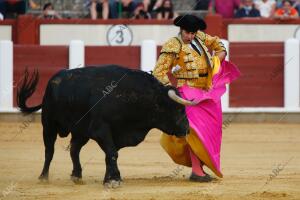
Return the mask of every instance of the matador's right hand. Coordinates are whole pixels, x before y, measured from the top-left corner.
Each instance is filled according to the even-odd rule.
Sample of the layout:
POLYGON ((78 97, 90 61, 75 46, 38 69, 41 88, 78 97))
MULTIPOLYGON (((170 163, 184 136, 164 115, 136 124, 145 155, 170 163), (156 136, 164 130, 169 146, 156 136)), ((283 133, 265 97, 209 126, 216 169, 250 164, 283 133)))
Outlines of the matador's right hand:
POLYGON ((181 68, 179 65, 174 66, 176 67, 172 67, 171 71, 173 75, 174 74, 177 73, 181 68))

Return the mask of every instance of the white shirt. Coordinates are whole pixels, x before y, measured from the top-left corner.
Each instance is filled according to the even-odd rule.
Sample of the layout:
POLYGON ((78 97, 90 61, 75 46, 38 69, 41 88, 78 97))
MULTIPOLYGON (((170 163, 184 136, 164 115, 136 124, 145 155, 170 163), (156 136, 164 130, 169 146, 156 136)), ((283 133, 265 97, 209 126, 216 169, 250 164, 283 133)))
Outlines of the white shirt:
POLYGON ((268 0, 265 2, 264 2, 261 0, 256 0, 255 3, 256 6, 258 10, 259 10, 262 17, 266 17, 266 18, 270 17, 272 8, 276 3, 275 0, 268 0))
MULTIPOLYGON (((201 54, 202 54, 202 50, 201 49, 195 41, 196 40, 192 40, 192 42, 191 43, 196 46, 196 47, 201 54)), ((190 43, 189 46, 189 47, 194 50, 194 49, 191 45, 190 43)))

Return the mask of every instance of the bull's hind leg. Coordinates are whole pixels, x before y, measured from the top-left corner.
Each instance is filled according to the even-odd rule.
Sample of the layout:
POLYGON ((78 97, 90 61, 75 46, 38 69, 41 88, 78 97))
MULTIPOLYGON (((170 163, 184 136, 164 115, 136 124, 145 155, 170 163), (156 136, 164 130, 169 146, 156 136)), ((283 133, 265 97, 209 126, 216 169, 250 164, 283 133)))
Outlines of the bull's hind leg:
POLYGON ((82 147, 88 142, 89 138, 78 137, 78 136, 74 134, 76 136, 72 136, 71 143, 70 154, 73 164, 73 168, 71 176, 71 180, 75 183, 81 183, 82 173, 82 168, 80 163, 80 159, 79 155, 82 147))
POLYGON ((54 129, 48 126, 48 127, 43 126, 43 137, 45 149, 45 157, 44 166, 41 174, 39 177, 40 180, 48 180, 49 168, 51 162, 53 157, 54 151, 54 146, 57 136, 57 134, 55 130, 52 130, 54 129))

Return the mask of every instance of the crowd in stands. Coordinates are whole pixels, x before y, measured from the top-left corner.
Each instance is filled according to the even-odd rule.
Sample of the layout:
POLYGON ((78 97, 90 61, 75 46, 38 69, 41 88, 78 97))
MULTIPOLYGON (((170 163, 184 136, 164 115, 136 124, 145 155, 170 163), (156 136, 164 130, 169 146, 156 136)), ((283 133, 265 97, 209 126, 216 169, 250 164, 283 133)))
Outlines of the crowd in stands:
MULTIPOLYGON (((140 19, 174 19, 177 15, 174 11, 173 4, 172 0, 82 0, 82 4, 88 8, 89 12, 88 17, 92 19, 115 19, 119 18, 140 19)), ((7 18, 12 18, 20 14, 25 14, 27 8, 41 10, 41 14, 37 17, 47 19, 60 19, 62 18, 54 8, 55 4, 51 4, 51 0, 44 5, 38 5, 38 0, 0 0, 0 20, 7 18)))
POLYGON ((176 17, 176 13, 174 11, 173 4, 172 0, 122 0, 118 1, 114 0, 91 0, 90 12, 91 14, 91 19, 95 19, 99 18, 108 19, 108 18, 113 19, 121 18, 142 19, 150 19, 154 18, 161 19, 172 19, 176 17))
MULTIPOLYGON (((202 11, 209 14, 212 13, 218 13, 224 18, 274 18, 284 20, 298 18, 300 11, 300 0, 194 0, 195 5, 190 6, 195 10, 202 11)), ((84 7, 88 9, 88 18, 95 19, 115 19, 119 18, 138 19, 173 19, 178 15, 175 11, 174 6, 175 0, 81 0, 84 7)), ((17 16, 19 14, 25 14, 27 9, 36 10, 40 10, 39 18, 48 19, 59 19, 63 18, 54 8, 55 4, 51 4, 51 0, 43 5, 39 5, 40 0, 0 0, 0 20, 17 16)))
POLYGON ((198 10, 208 10, 208 13, 216 13, 220 14, 224 18, 275 18, 283 20, 293 19, 299 17, 300 7, 300 0, 196 0, 196 4, 195 9, 198 10))

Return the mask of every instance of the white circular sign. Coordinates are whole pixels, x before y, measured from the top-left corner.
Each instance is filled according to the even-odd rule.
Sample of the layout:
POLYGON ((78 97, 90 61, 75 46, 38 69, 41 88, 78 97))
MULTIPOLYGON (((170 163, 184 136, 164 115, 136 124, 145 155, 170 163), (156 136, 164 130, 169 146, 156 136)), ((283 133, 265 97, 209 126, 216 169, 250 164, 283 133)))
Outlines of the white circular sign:
POLYGON ((133 36, 132 32, 128 26, 124 25, 114 25, 110 27, 107 33, 107 43, 112 46, 127 46, 131 44, 132 42, 133 36))

